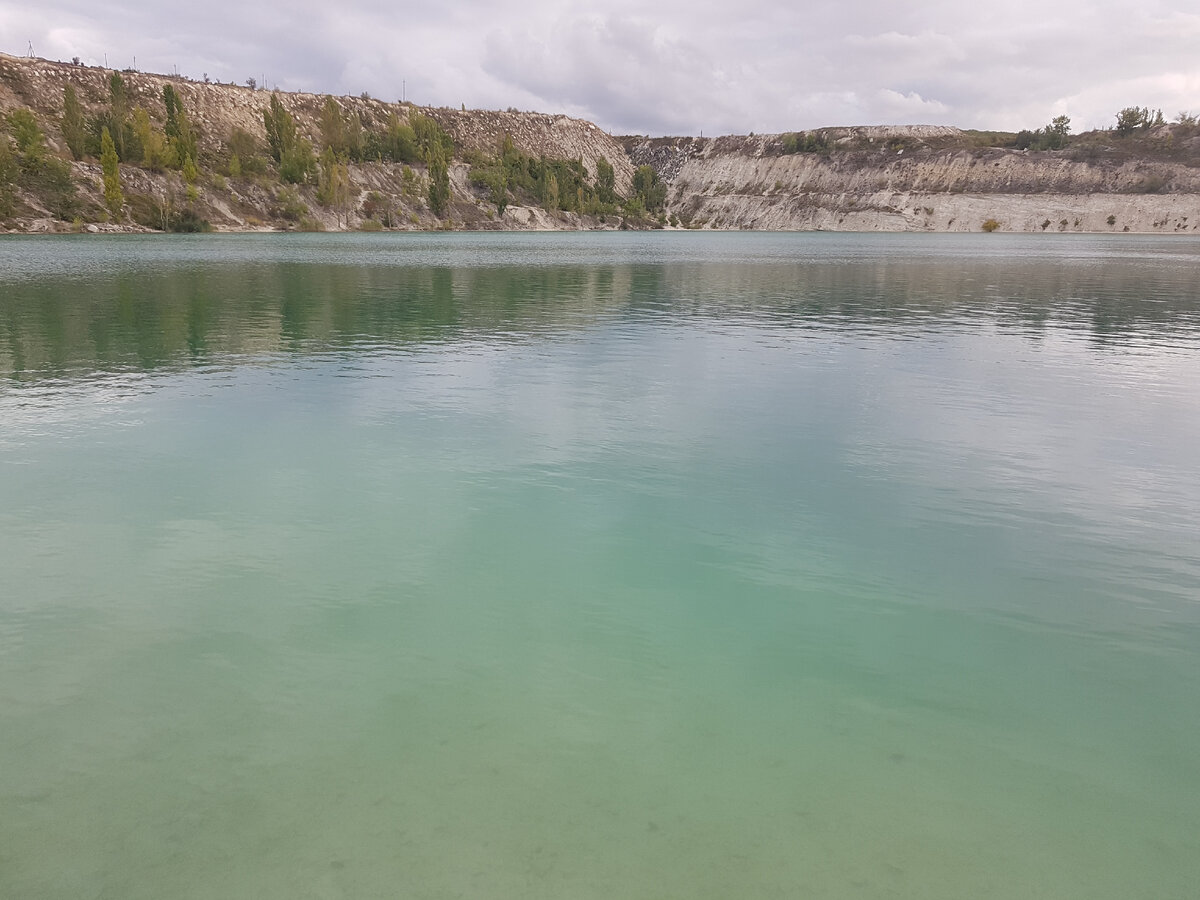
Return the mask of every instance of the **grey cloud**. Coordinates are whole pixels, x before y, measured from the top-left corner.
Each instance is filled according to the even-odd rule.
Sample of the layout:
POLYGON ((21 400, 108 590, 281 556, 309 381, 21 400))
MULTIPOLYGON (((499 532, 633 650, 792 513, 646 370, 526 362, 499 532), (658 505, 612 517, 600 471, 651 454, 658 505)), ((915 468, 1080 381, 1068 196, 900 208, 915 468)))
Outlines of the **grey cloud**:
POLYGON ((149 4, 132 0, 0 0, 0 49, 21 55, 30 40, 40 55, 128 66, 136 55, 139 68, 243 82, 250 75, 282 88, 372 95, 438 105, 527 108, 581 115, 615 132, 668 133, 782 131, 826 125, 919 122, 989 128, 1037 127, 1061 112, 1071 116, 1077 129, 1111 124, 1116 109, 1132 104, 1200 112, 1200 17, 1191 0, 1158 0, 1136 8, 1117 0, 1020 0, 983 6, 945 0, 908 4, 870 0, 817 0, 801 8, 760 0, 737 4, 667 0, 651 5, 613 0, 597 15, 560 0, 469 0, 449 5, 378 0, 292 0, 288 3, 211 0, 203 4, 149 4))
POLYGON ((505 30, 494 31, 488 38, 482 66, 486 73, 556 107, 581 114, 592 113, 617 131, 691 133, 703 127, 706 119, 730 117, 737 111, 729 96, 732 77, 695 45, 672 38, 647 23, 618 17, 558 20, 543 34, 505 30))

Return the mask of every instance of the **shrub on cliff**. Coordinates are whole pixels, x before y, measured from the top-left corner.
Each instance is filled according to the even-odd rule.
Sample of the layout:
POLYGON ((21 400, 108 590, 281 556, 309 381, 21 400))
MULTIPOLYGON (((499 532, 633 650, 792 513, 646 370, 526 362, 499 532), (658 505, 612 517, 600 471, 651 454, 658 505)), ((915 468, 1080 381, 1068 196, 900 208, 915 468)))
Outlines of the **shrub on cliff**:
POLYGON ((507 172, 503 166, 494 163, 489 165, 473 166, 470 172, 470 180, 473 186, 489 189, 489 201, 496 205, 498 214, 502 216, 509 202, 507 172))
POLYGON ((1057 117, 1044 127, 1032 131, 1025 129, 1018 132, 1012 144, 1018 149, 1041 150, 1058 150, 1064 148, 1068 142, 1070 130, 1070 118, 1064 115, 1057 117))
POLYGON ((17 150, 22 156, 22 167, 28 169, 34 168, 47 153, 44 135, 34 115, 30 110, 21 108, 13 111, 8 118, 9 129, 15 142, 17 150))
POLYGON ((336 156, 360 162, 364 157, 364 145, 361 122, 357 114, 353 112, 346 112, 333 97, 329 95, 323 104, 319 118, 321 137, 320 145, 322 150, 332 150, 336 156))
POLYGON ((276 192, 274 205, 270 211, 271 217, 297 223, 302 218, 309 215, 309 211, 297 189, 289 187, 281 187, 276 192))
POLYGON ((1124 136, 1139 130, 1146 130, 1151 127, 1164 124, 1164 119, 1161 109, 1152 112, 1148 107, 1128 107, 1119 111, 1116 115, 1116 130, 1117 134, 1124 136))
POLYGON ((195 210, 189 207, 184 207, 168 223, 169 230, 178 233, 199 233, 211 231, 210 223, 199 215, 195 210))
POLYGON ((368 194, 361 207, 361 213, 365 220, 363 230, 368 230, 366 222, 375 221, 382 227, 393 227, 398 224, 395 215, 393 198, 379 192, 373 191, 368 194))
POLYGON ((346 159, 335 154, 332 148, 326 148, 321 157, 318 169, 317 201, 323 206, 333 209, 339 223, 348 210, 352 191, 346 159))
POLYGON ((226 168, 231 177, 263 175, 267 168, 267 162, 262 153, 262 146, 257 138, 240 127, 234 126, 229 137, 228 144, 230 156, 226 168))
POLYGON ((165 195, 162 200, 146 194, 130 193, 126 198, 126 206, 132 221, 145 227, 169 232, 184 233, 197 233, 211 231, 211 224, 198 213, 193 207, 180 205, 178 196, 173 193, 165 195))
POLYGON ((69 221, 78 208, 76 189, 69 163, 52 155, 47 147, 44 134, 34 114, 29 109, 17 109, 6 119, 11 138, 0 132, 0 215, 7 216, 16 211, 16 189, 20 187, 36 198, 38 203, 58 218, 69 221))
POLYGON ((299 139, 294 145, 284 152, 279 167, 281 181, 292 184, 298 184, 307 183, 316 172, 317 162, 312 145, 307 139, 299 139))
POLYGON ((139 107, 134 110, 132 127, 142 148, 142 166, 152 171, 161 171, 166 163, 168 150, 164 134, 156 130, 151 123, 148 112, 143 107, 139 107))
POLYGON ((393 112, 386 128, 382 132, 367 131, 363 139, 362 155, 364 159, 405 163, 417 162, 420 157, 416 135, 411 125, 401 121, 393 112))
POLYGON ((805 153, 826 153, 829 149, 829 142, 827 136, 824 132, 804 132, 802 133, 788 133, 783 135, 781 144, 784 154, 805 153))
POLYGON ((57 218, 63 221, 70 221, 79 211, 79 200, 76 186, 69 163, 54 157, 47 157, 37 173, 26 174, 22 178, 22 185, 38 198, 40 203, 57 218))

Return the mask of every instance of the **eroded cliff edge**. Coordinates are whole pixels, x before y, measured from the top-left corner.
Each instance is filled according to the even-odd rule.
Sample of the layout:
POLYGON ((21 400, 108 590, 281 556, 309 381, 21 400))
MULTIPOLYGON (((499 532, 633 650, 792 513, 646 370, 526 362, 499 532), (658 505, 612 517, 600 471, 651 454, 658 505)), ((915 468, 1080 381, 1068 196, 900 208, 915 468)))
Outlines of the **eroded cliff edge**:
POLYGON ((783 134, 744 137, 627 139, 626 147, 635 165, 651 165, 667 185, 665 210, 683 227, 868 231, 978 231, 988 222, 998 231, 1062 231, 1179 233, 1200 227, 1200 131, 1167 124, 1129 142, 1096 132, 1059 151, 1030 151, 977 145, 979 136, 943 126, 885 126, 821 130, 822 150, 811 152, 785 152, 783 134))

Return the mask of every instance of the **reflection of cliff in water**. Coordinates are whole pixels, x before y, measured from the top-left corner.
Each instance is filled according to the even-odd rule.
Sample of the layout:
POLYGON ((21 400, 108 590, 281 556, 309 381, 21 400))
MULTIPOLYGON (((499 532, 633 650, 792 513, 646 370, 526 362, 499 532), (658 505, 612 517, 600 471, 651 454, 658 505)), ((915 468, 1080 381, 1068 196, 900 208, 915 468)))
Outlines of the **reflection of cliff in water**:
POLYGON ((583 327, 627 304, 635 274, 628 268, 382 268, 281 264, 173 269, 156 274, 118 275, 94 279, 85 286, 47 282, 12 285, 0 305, 0 372, 24 376, 69 374, 73 370, 213 364, 232 357, 252 357, 291 352, 323 352, 367 343, 398 346, 497 337, 517 340, 552 331, 583 327))
POLYGON ((896 335, 986 322, 1037 336, 1049 328, 1087 334, 1095 343, 1117 346, 1129 341, 1162 340, 1200 327, 1200 309, 1188 257, 1103 259, 935 254, 913 244, 914 253, 790 259, 777 254, 739 260, 728 255, 677 262, 569 262, 558 265, 372 265, 369 261, 334 264, 255 258, 139 264, 135 270, 101 270, 83 277, 51 276, 0 283, 0 372, 21 378, 53 376, 96 370, 205 365, 283 353, 320 353, 368 344, 397 347, 445 342, 537 340, 632 317, 663 325, 712 316, 762 326, 887 331, 896 335))
POLYGON ((1042 259, 950 260, 888 258, 850 262, 668 267, 665 274, 667 292, 696 313, 718 315, 742 312, 762 322, 777 325, 820 325, 875 330, 886 325, 902 337, 907 329, 932 330, 987 320, 999 327, 1037 332, 1050 327, 1090 333, 1097 341, 1110 342, 1123 336, 1152 338, 1200 329, 1200 297, 1192 289, 1192 277, 1186 268, 1165 268, 1144 264, 1068 264, 1042 259))

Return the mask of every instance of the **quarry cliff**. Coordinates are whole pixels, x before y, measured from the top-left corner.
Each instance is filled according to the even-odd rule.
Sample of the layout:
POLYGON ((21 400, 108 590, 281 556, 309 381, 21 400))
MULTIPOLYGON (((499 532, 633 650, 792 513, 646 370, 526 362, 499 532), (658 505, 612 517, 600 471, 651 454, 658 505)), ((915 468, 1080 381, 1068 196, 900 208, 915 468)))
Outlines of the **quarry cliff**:
POLYGON ((781 134, 744 137, 631 139, 625 145, 635 165, 651 165, 667 183, 667 210, 683 225, 693 227, 873 231, 979 231, 987 221, 1004 231, 1126 231, 1168 233, 1196 230, 1200 213, 1200 131, 1166 124, 1132 143, 1101 132, 1079 138, 1080 142, 1060 151, 1035 151, 977 145, 974 135, 949 127, 891 126, 823 129, 820 151, 785 153, 781 134))
POLYGON ((825 129, 787 134, 717 137, 614 137, 589 121, 545 113, 431 108, 373 98, 286 92, 0 55, 0 227, 10 231, 365 229, 561 229, 635 227, 874 231, 995 231, 1192 233, 1200 226, 1200 130, 1194 125, 1157 125, 1131 137, 1092 131, 1055 150, 1015 149, 1006 138, 943 126, 883 126, 825 129), (117 133, 119 197, 104 171, 102 130, 117 133), (78 100, 79 114, 74 127, 64 113, 68 93, 78 100))

